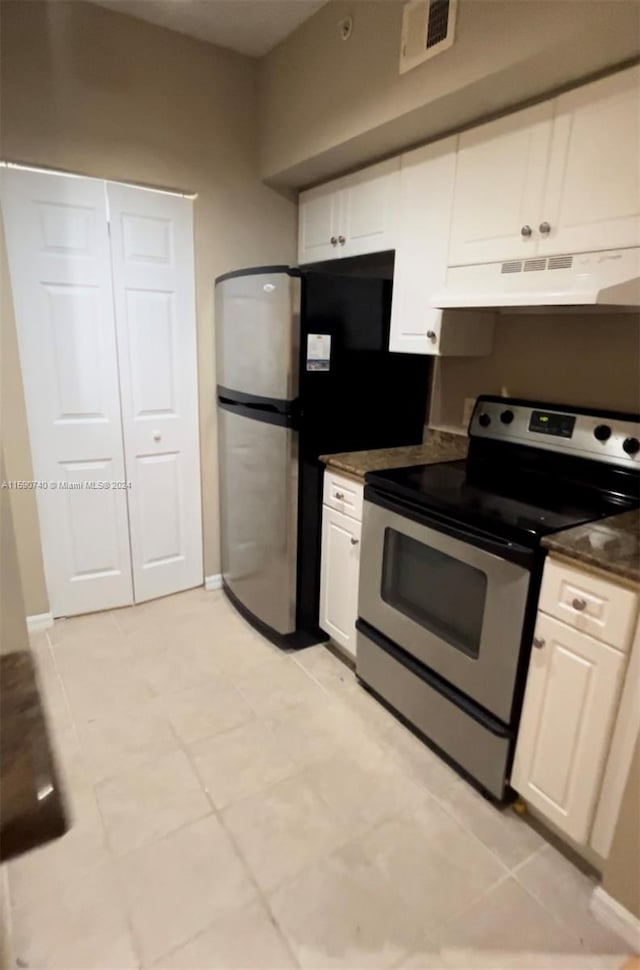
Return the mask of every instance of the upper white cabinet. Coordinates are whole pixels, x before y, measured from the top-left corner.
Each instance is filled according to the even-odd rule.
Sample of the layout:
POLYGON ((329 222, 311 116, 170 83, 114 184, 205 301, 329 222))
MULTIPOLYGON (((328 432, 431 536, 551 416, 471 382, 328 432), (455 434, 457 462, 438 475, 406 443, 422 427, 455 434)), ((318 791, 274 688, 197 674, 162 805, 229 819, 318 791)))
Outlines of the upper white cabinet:
POLYGON ((451 210, 455 175, 457 137, 451 137, 403 155, 401 162, 390 338, 391 351, 437 355, 479 355, 491 353, 494 318, 492 313, 473 311, 443 311, 432 306, 430 298, 445 285, 451 210))
POLYGON ((338 250, 339 221, 342 205, 342 192, 331 185, 325 185, 305 192, 300 196, 299 209, 299 264, 336 258, 341 254, 338 250))
POLYGON ((640 245, 640 167, 637 160, 640 146, 640 68, 634 67, 527 109, 470 130, 460 135, 448 265, 462 265, 640 245))
POLYGON ((538 236, 536 219, 542 221, 544 190, 553 123, 554 102, 548 101, 460 134, 453 198, 449 265, 462 265, 528 257, 534 254, 538 236))
POLYGON ((541 255, 621 248, 640 245, 640 67, 635 67, 566 93, 555 100, 556 110, 545 195, 540 220, 549 224, 548 232, 540 234, 538 251, 541 255))
POLYGON ((364 170, 302 193, 299 200, 299 263, 304 263, 384 251, 395 248, 395 232, 400 160, 395 158, 370 167, 364 170))

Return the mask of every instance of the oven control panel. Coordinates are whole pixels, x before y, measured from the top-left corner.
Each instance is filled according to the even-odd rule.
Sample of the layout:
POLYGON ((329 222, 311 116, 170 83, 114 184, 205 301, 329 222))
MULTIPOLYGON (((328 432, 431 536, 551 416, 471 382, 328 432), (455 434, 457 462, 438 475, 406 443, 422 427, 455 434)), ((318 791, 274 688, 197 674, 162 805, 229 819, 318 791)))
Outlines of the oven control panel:
POLYGON ((469 436, 499 440, 575 455, 612 464, 640 469, 640 416, 571 410, 508 398, 482 396, 476 401, 469 428, 469 436))

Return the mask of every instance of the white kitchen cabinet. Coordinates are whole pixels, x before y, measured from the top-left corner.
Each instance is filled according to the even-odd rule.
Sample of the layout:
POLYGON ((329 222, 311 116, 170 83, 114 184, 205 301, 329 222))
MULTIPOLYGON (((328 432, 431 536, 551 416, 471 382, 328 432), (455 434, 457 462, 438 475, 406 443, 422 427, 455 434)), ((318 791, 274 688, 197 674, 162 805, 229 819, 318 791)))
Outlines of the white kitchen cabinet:
POLYGON ((332 640, 352 656, 356 656, 356 637, 355 622, 357 618, 363 485, 327 470, 324 477, 324 497, 322 527, 321 581, 320 604, 320 626, 330 636, 332 640))
POLYGON ((394 158, 302 193, 299 200, 299 260, 300 264, 390 250, 395 247, 395 230, 400 159, 394 158))
POLYGON ((542 220, 546 173, 553 127, 554 101, 550 100, 464 132, 459 136, 448 265, 461 265, 524 258, 534 255, 539 234, 537 227, 542 220))
POLYGON ((353 256, 395 249, 396 240, 395 236, 399 182, 400 159, 396 157, 349 176, 343 180, 341 226, 339 234, 339 248, 342 256, 353 256), (340 236, 345 237, 345 243, 341 244, 340 236))
POLYGON ((549 559, 545 566, 539 601, 539 610, 559 619, 578 630, 625 652, 628 650, 635 626, 638 603, 638 593, 580 569, 549 559))
POLYGON ((640 67, 634 67, 460 134, 454 192, 449 265, 454 266, 640 246, 640 167, 637 160, 640 141, 640 67))
POLYGON ((446 277, 451 209, 455 174, 457 137, 452 137, 402 155, 398 207, 397 235, 389 346, 390 351, 435 355, 483 355, 492 352, 494 314, 480 311, 443 311, 432 306, 430 298, 443 288, 446 277))
POLYGON ((587 844, 598 799, 626 664, 625 654, 539 611, 510 785, 527 801, 578 844, 587 844))
POLYGON ((538 252, 542 255, 615 249, 640 245, 640 167, 638 156, 640 145, 640 67, 634 67, 571 91, 557 98, 550 157, 543 207, 536 219, 549 224, 549 231, 540 234, 538 252))
POLYGON ((342 206, 342 192, 329 185, 316 188, 304 193, 300 196, 299 213, 299 263, 305 263, 327 260, 338 257, 339 218, 342 206))

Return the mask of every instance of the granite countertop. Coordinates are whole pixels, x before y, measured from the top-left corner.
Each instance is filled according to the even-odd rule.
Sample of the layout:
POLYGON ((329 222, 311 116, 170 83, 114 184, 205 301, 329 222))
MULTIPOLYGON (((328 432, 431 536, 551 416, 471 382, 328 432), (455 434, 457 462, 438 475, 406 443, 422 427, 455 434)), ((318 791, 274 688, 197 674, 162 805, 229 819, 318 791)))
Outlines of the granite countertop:
POLYGON ((545 537, 542 541, 544 546, 550 551, 569 559, 640 585, 640 508, 585 524, 545 537))
POLYGON ((4 861, 63 834, 68 829, 59 781, 53 759, 31 653, 27 649, 0 655, 0 729, 2 741, 0 748, 0 861, 4 861))
POLYGON ((468 449, 468 439, 465 435, 428 429, 424 444, 320 456, 320 460, 330 467, 349 474, 363 480, 367 472, 412 465, 431 464, 462 459, 466 457, 468 449))

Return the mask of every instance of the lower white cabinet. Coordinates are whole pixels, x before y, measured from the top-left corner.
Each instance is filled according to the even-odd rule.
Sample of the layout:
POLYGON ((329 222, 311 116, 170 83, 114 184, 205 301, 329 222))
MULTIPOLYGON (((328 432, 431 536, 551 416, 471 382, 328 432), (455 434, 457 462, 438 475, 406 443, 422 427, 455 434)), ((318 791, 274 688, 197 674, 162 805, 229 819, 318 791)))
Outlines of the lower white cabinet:
MULTIPOLYGON (((325 502, 323 506, 320 611, 320 625, 333 641, 355 658, 356 652, 356 639, 355 622, 357 618, 358 590, 360 558, 361 520, 336 508, 330 490, 340 478, 329 472, 325 472, 325 502), (326 504, 328 499, 332 505, 326 504)), ((344 478, 345 486, 362 490, 362 486, 344 478)))
POLYGON ((527 801, 578 844, 587 844, 598 800, 626 665, 626 656, 622 652, 540 612, 537 621, 511 781, 512 786, 527 801))

